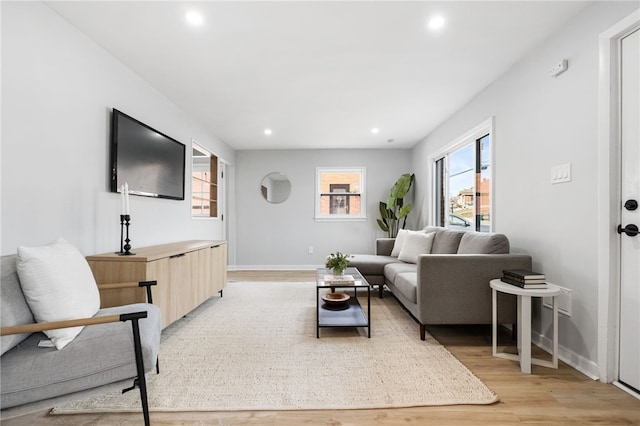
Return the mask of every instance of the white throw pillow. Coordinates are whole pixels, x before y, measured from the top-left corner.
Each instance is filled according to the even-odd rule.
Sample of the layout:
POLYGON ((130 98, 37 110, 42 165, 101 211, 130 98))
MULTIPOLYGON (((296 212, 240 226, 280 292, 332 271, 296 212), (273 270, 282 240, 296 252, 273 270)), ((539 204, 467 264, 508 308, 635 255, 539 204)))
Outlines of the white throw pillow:
MULTIPOLYGON (((100 305, 100 296, 95 280, 87 262, 80 252, 72 245, 60 237, 51 244, 39 247, 18 247, 17 256, 17 270, 25 298, 37 322, 47 322, 92 317, 98 312, 100 305)), ((83 327, 76 327, 45 331, 58 350, 70 343, 80 332, 83 327)))
POLYGON ((397 234, 395 240, 393 248, 391 254, 391 256, 396 257, 398 257, 405 240, 406 236, 410 233, 415 231, 406 230, 404 229, 400 229, 397 234))
POLYGON ((434 233, 412 232, 407 235, 399 255, 398 259, 405 262, 412 263, 416 263, 419 255, 430 253, 434 237, 434 233))

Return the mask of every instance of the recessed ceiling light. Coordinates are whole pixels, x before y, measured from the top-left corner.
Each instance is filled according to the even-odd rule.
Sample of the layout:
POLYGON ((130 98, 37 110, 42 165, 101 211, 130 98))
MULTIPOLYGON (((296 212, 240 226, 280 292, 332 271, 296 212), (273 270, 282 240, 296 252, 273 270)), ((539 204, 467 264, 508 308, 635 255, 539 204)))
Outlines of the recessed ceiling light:
POLYGON ((433 17, 428 21, 428 25, 429 29, 434 30, 439 30, 443 28, 446 22, 445 21, 444 17, 440 15, 438 15, 433 17))
POLYGON ((264 130, 264 134, 268 136, 272 135, 272 130, 268 128, 264 130))
POLYGON ((377 128, 372 128, 371 131, 371 133, 376 134, 380 133, 379 132, 379 129, 377 128))
POLYGON ((204 20, 203 15, 198 12, 194 11, 188 11, 185 16, 186 20, 190 25, 195 26, 201 26, 204 20))

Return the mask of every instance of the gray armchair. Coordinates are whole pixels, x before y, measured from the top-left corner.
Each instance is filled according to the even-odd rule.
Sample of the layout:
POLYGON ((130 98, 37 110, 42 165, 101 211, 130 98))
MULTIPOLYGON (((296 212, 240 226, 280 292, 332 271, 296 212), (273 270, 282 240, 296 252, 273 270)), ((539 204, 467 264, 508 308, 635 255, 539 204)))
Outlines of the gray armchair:
MULTIPOLYGON (((147 426, 149 421, 145 373, 151 371, 157 364, 161 334, 161 313, 158 307, 149 303, 140 303, 101 309, 93 317, 51 322, 36 322, 24 295, 16 269, 16 254, 1 257, 0 304, 0 341, 2 349, 0 377, 0 404, 3 409, 80 391, 127 379, 134 378, 134 385, 124 391, 139 387, 144 421, 147 426), (39 342, 48 338, 41 332, 80 326, 84 327, 74 340, 61 350, 51 347, 40 347, 39 342)), ((122 287, 146 286, 149 296, 149 286, 156 283, 151 281, 140 283, 122 283, 122 287)))

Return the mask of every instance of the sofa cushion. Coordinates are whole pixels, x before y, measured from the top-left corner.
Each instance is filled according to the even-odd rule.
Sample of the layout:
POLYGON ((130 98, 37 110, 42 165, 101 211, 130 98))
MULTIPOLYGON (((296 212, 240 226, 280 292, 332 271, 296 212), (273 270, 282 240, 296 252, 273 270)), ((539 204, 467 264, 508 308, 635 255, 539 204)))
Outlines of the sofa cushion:
POLYGON ((413 303, 417 303, 417 274, 410 272, 403 272, 397 274, 394 281, 394 285, 397 291, 401 293, 408 300, 413 303))
POLYGON ((409 263, 401 262, 397 262, 395 263, 391 263, 384 266, 384 273, 385 279, 392 283, 395 282, 396 275, 400 273, 410 272, 411 273, 417 274, 417 265, 409 263))
POLYGON ((404 262, 412 263, 416 263, 419 255, 424 254, 430 254, 434 237, 434 233, 427 234, 420 231, 407 234, 399 254, 398 259, 404 262))
MULTIPOLYGON (((76 248, 60 237, 49 245, 37 247, 18 247, 17 271, 25 298, 37 322, 47 322, 91 317, 98 312, 100 305, 100 297, 95 280, 86 260, 76 248)), ((74 327, 62 329, 45 331, 57 349, 61 349, 74 339, 83 327, 74 327)))
MULTIPOLYGON (((35 322, 33 315, 25 299, 18 277, 16 269, 16 263, 17 257, 14 255, 2 256, 1 268, 0 291, 0 325, 4 327, 29 324, 35 322)), ((0 337, 0 355, 12 348, 27 338, 31 334, 27 333, 18 335, 8 335, 0 337)))
MULTIPOLYGON (((43 333, 34 333, 20 345, 7 352, 2 358, 2 369, 0 369, 1 405, 3 409, 91 388, 137 376, 131 321, 126 321, 88 326, 70 343, 62 351, 51 348, 38 347, 38 342, 45 337, 43 333)), ((95 316, 100 316, 147 311, 147 317, 139 320, 140 337, 145 371, 150 372, 156 364, 161 333, 161 314, 158 306, 143 303, 102 309, 95 316)))
POLYGON ((427 226, 423 228, 423 231, 427 233, 434 232, 438 233, 443 231, 447 229, 446 228, 438 226, 427 226))
POLYGON ((461 239, 457 254, 508 254, 510 249, 509 242, 506 236, 502 234, 485 233, 477 232, 465 232, 461 239))
POLYGON ((352 255, 349 259, 349 266, 357 268, 360 273, 365 276, 370 275, 375 275, 382 276, 383 274, 384 266, 389 263, 398 262, 397 257, 376 255, 361 254, 352 255))
POLYGON ((459 244, 465 232, 461 231, 457 231, 446 229, 436 233, 432 246, 431 253, 434 254, 454 254, 458 253, 459 244))
POLYGON ((392 256, 397 258, 399 255, 407 236, 410 235, 408 234, 415 231, 413 231, 408 230, 404 229, 400 229, 397 234, 395 238, 395 240, 391 254, 391 256, 392 256))

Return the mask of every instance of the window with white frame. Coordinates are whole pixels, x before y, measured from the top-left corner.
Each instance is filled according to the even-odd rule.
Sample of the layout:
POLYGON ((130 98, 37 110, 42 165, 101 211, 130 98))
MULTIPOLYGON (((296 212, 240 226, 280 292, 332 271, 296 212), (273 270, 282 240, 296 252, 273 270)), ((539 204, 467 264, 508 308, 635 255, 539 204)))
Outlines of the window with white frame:
POLYGON ((434 207, 434 221, 435 225, 465 230, 474 230, 484 232, 490 232, 492 227, 491 218, 492 159, 491 152, 492 142, 491 138, 493 123, 491 118, 475 128, 448 146, 439 154, 433 157, 434 207))
POLYGON ((343 220, 366 219, 365 187, 365 168, 361 167, 333 168, 331 167, 316 167, 316 197, 315 216, 316 220, 343 220))
POLYGON ((192 141, 192 177, 191 181, 192 195, 192 217, 196 218, 209 217, 215 218, 218 217, 218 157, 192 141))

